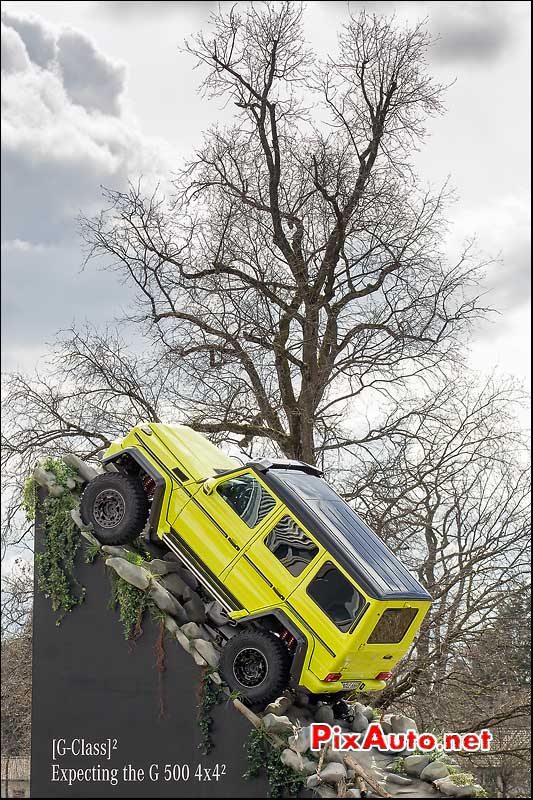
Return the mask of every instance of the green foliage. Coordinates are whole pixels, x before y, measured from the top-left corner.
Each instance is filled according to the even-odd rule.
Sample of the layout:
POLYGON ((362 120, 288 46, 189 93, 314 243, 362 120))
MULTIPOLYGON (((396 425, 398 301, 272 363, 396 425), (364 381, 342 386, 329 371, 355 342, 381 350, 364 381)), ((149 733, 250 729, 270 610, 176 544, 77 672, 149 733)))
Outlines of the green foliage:
POLYGON ((25 513, 26 519, 29 522, 34 521, 36 512, 37 494, 37 485, 33 476, 29 476, 26 480, 23 487, 21 497, 22 507, 25 513))
MULTIPOLYGON (((416 749, 413 752, 414 755, 423 755, 429 758, 430 762, 434 762, 438 760, 443 759, 445 755, 445 751, 443 750, 434 749, 434 750, 429 752, 416 749)), ((437 743, 444 744, 444 738, 443 734, 437 734, 436 739, 437 743)))
POLYGON ((445 761, 447 767, 449 771, 450 775, 453 774, 460 773, 461 769, 458 767, 445 761))
MULTIPOLYGON (((38 587, 51 601, 53 610, 61 612, 56 624, 61 622, 62 616, 84 600, 85 590, 73 576, 74 562, 81 540, 78 528, 71 517, 71 511, 77 506, 78 500, 69 488, 68 481, 76 475, 75 471, 60 461, 53 459, 48 459, 39 466, 55 475, 57 484, 64 488, 63 494, 58 497, 47 496, 41 507, 44 536, 43 541, 43 550, 36 557, 38 587)), ((26 483, 23 492, 23 503, 28 519, 35 518, 37 493, 34 479, 30 478, 26 483)))
POLYGON ((403 774, 404 772, 404 758, 402 757, 399 757, 395 758, 393 763, 393 767, 391 771, 396 774, 403 774))
POLYGON ((296 797, 300 789, 304 787, 306 782, 305 777, 296 773, 289 767, 283 764, 280 760, 281 750, 273 745, 264 729, 253 729, 250 733, 247 746, 247 754, 249 766, 244 777, 248 779, 259 776, 261 769, 265 769, 269 786, 269 794, 270 798, 296 797))
POLYGON ((455 785, 461 786, 465 786, 475 784, 475 779, 472 773, 465 772, 460 772, 449 775, 450 779, 455 785))
POLYGON ((87 541, 85 545, 85 563, 90 564, 94 563, 95 559, 101 554, 101 548, 99 544, 95 542, 89 542, 87 541))
POLYGON ((206 755, 211 751, 213 744, 211 737, 211 729, 213 720, 211 714, 212 708, 223 700, 224 693, 221 687, 209 679, 210 670, 206 668, 203 672, 198 692, 199 698, 197 713, 197 721, 201 735, 201 742, 199 746, 203 754, 206 755))
POLYGON ((145 560, 141 554, 130 551, 125 551, 124 556, 125 560, 129 561, 129 562, 138 566, 142 566, 145 560))
POLYGON ((381 717, 381 713, 379 709, 375 708, 372 708, 372 715, 373 721, 379 721, 381 717))
POLYGON ((124 631, 124 639, 129 640, 135 638, 142 634, 142 629, 141 625, 143 616, 149 604, 149 600, 148 596, 145 592, 130 584, 114 572, 111 573, 112 583, 112 596, 109 604, 111 608, 118 608, 120 617, 124 631))
POLYGON ((485 798, 489 796, 488 792, 482 787, 480 786, 474 790, 473 797, 485 798))

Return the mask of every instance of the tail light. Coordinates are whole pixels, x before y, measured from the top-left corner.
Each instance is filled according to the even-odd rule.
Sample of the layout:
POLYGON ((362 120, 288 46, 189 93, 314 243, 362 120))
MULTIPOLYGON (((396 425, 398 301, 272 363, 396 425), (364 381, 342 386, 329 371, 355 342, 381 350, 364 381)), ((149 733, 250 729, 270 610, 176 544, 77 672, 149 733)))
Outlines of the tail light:
POLYGON ((324 678, 325 682, 335 682, 340 680, 341 678, 341 673, 330 673, 324 678))
POLYGON ((389 680, 392 676, 392 672, 380 672, 376 677, 375 679, 378 680, 385 681, 389 680))

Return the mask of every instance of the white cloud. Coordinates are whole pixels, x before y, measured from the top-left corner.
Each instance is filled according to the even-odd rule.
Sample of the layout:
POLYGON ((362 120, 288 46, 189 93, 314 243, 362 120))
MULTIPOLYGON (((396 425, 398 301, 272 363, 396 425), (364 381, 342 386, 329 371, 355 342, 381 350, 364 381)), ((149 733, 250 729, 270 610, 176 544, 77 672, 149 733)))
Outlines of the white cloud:
POLYGON ((512 41, 512 36, 509 13, 502 4, 471 2, 435 3, 431 18, 431 28, 441 37, 434 52, 435 57, 442 61, 449 62, 485 61, 498 57, 512 41))
POLYGON ((2 22, 1 29, 1 67, 3 73, 8 74, 26 70, 30 67, 30 60, 25 46, 20 37, 15 30, 9 27, 2 22))
POLYGON ((124 88, 126 70, 124 65, 114 63, 97 51, 91 40, 77 31, 67 29, 61 33, 57 40, 57 60, 61 73, 64 88, 71 101, 84 107, 89 110, 96 110, 108 114, 118 115, 120 111, 120 97, 124 88))
POLYGON ((122 189, 129 180, 145 174, 147 182, 154 182, 167 174, 171 151, 165 142, 144 136, 135 117, 122 109, 121 100, 125 85, 125 67, 103 55, 88 36, 71 28, 51 26, 36 17, 21 18, 5 13, 2 26, 2 197, 2 256, 4 271, 4 343, 17 361, 20 353, 34 353, 35 342, 43 349, 59 328, 70 325, 74 318, 101 320, 104 312, 109 320, 126 296, 114 277, 92 272, 80 273, 82 257, 76 222, 79 212, 95 213, 101 208, 101 185, 122 189))
POLYGON ((54 59, 56 55, 56 44, 54 34, 49 27, 44 26, 41 20, 32 16, 19 17, 6 11, 2 13, 2 18, 7 29, 18 33, 21 40, 25 43, 25 48, 32 62, 42 67, 48 66, 54 59))
POLYGON ((474 207, 462 209, 453 226, 453 240, 457 245, 459 241, 475 236, 482 250, 481 256, 493 261, 486 268, 485 285, 487 289, 486 301, 503 314, 500 323, 500 328, 514 325, 514 311, 529 302, 530 292, 530 211, 528 199, 525 195, 507 195, 494 197, 474 207))

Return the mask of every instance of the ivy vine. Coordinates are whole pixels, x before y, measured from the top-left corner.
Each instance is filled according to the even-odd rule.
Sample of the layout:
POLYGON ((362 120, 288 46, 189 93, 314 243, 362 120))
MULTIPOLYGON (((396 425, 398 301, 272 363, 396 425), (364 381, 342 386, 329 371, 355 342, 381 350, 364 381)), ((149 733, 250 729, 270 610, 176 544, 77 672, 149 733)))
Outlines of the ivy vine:
POLYGON ((304 776, 296 773, 289 767, 283 764, 280 759, 280 749, 274 746, 265 729, 252 729, 249 735, 247 746, 247 754, 249 766, 244 776, 247 779, 257 777, 263 768, 266 772, 269 788, 269 794, 270 798, 296 797, 301 789, 305 786, 306 780, 304 776))
POLYGON ((124 636, 125 640, 133 640, 138 638, 142 633, 142 621, 144 614, 148 607, 149 603, 148 595, 142 590, 130 584, 113 571, 111 573, 112 590, 109 605, 111 609, 118 609, 120 620, 123 626, 124 636))
MULTIPOLYGON (((76 476, 75 470, 58 460, 50 458, 38 466, 55 476, 56 484, 64 489, 63 493, 57 497, 47 496, 41 505, 43 536, 42 551, 36 555, 37 579, 39 588, 51 601, 52 609, 61 613, 56 624, 60 624, 62 617, 83 601, 85 596, 85 588, 74 577, 74 561, 81 541, 78 529, 71 516, 71 511, 77 506, 78 500, 71 490, 72 484, 76 476)), ((30 477, 25 483, 22 493, 22 506, 29 522, 35 519, 37 508, 37 485, 34 478, 30 477)))
POLYGON ((210 752, 213 746, 211 735, 211 731, 213 720, 211 714, 213 707, 221 702, 225 696, 221 687, 213 682, 209 677, 211 670, 207 667, 203 670, 198 693, 199 697, 197 718, 198 726, 200 730, 201 740, 199 747, 202 753, 206 755, 210 752))

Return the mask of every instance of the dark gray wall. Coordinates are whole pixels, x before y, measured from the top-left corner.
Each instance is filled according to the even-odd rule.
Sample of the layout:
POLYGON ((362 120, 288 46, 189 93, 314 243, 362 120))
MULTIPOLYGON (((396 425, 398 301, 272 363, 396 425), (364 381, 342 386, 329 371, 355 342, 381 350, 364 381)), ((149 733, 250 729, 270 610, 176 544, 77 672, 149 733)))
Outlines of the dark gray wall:
POLYGON ((166 638, 166 669, 163 684, 166 714, 159 719, 159 689, 154 650, 158 627, 150 620, 146 620, 143 636, 135 643, 125 641, 118 613, 109 609, 110 580, 103 562, 92 565, 78 564, 76 575, 87 588, 86 602, 69 613, 58 627, 49 600, 36 590, 34 613, 32 760, 31 794, 40 798, 157 797, 200 798, 267 797, 266 782, 261 779, 246 781, 242 777, 247 768, 245 746, 250 726, 227 702, 216 709, 213 736, 215 747, 208 757, 202 756, 198 747, 200 737, 196 722, 197 692, 201 671, 176 642, 166 638), (63 757, 56 762, 64 768, 118 767, 120 777, 123 765, 131 764, 137 769, 157 764, 190 764, 192 778, 187 782, 159 782, 124 783, 121 778, 118 786, 93 782, 69 784, 52 782, 52 742, 53 738, 76 739, 98 742, 116 738, 119 744, 110 762, 98 757, 63 757), (199 764, 208 768, 218 764, 226 764, 226 775, 217 782, 198 782, 193 774, 199 764))

